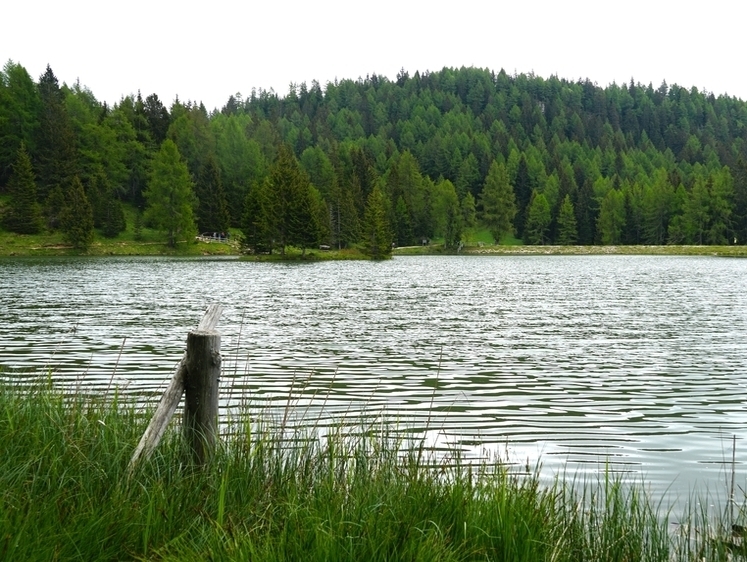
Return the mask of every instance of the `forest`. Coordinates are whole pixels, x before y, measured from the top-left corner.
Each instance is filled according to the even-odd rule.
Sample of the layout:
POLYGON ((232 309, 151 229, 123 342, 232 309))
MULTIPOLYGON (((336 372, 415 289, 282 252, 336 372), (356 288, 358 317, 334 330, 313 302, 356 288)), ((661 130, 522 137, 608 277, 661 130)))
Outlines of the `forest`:
POLYGON ((462 67, 412 74, 402 69, 395 80, 375 75, 326 83, 291 84, 286 95, 262 89, 228 96, 223 108, 209 110, 201 103, 176 99, 167 107, 156 93, 126 95, 111 107, 79 82, 61 85, 49 66, 36 82, 21 64, 8 60, 0 73, 0 222, 6 230, 22 233, 62 231, 71 245, 84 250, 97 234, 113 238, 126 227, 124 208, 134 209, 135 232, 144 225, 161 230, 171 246, 200 232, 240 232, 247 248, 254 252, 283 251, 287 247, 360 247, 373 256, 385 256, 392 248, 439 240, 449 249, 471 244, 477 230, 488 230, 497 243, 584 245, 747 244, 747 103, 737 98, 673 85, 613 84, 603 88, 592 82, 462 67))

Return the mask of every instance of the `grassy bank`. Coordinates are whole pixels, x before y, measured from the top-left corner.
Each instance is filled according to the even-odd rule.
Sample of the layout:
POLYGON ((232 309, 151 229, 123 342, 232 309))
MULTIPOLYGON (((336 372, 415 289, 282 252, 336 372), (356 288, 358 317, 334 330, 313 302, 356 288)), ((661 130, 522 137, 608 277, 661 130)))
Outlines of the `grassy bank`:
POLYGON ((31 388, 6 383, 0 390, 0 505, 0 560, 334 560, 345 561, 410 560, 613 561, 726 560, 727 543, 709 540, 704 532, 707 514, 696 514, 685 527, 691 536, 672 535, 653 501, 638 488, 605 479, 581 489, 560 481, 546 489, 534 474, 516 475, 502 465, 484 465, 469 471, 456 457, 432 462, 419 446, 351 427, 321 439, 295 440, 269 424, 246 420, 233 425, 209 468, 190 468, 175 432, 160 446, 155 457, 127 478, 128 460, 147 422, 140 411, 116 399, 63 395, 44 384, 31 388))
POLYGON ((454 254, 465 255, 565 255, 681 255, 735 257, 747 257, 747 246, 716 246, 672 245, 654 246, 648 245, 626 246, 546 246, 524 245, 499 245, 465 246, 458 252, 452 249, 446 249, 441 245, 436 244, 428 246, 417 246, 398 248, 394 249, 394 255, 450 255, 454 254))
POLYGON ((95 231, 94 240, 90 247, 84 251, 77 250, 67 244, 61 232, 47 232, 31 235, 16 234, 0 228, 0 257, 17 256, 27 257, 48 256, 75 256, 79 255, 100 256, 122 255, 127 256, 166 256, 235 255, 240 254, 238 245, 215 242, 196 242, 192 240, 179 243, 175 249, 167 245, 164 233, 144 226, 137 233, 134 226, 136 222, 136 210, 130 206, 124 206, 127 228, 114 238, 105 238, 99 231, 95 231))
POLYGON ((307 249, 305 252, 298 248, 292 247, 286 247, 284 255, 276 251, 271 254, 254 254, 246 255, 240 259, 250 261, 277 262, 282 262, 286 261, 297 262, 334 261, 367 260, 372 259, 357 248, 333 249, 325 250, 307 249))

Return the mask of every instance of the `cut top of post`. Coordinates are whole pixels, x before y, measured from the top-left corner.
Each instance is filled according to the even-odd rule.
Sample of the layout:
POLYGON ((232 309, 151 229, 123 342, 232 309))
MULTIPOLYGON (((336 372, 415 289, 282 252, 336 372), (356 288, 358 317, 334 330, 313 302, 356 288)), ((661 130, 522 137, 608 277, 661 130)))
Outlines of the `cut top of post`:
POLYGON ((216 327, 223 310, 223 306, 219 304, 210 304, 207 309, 197 328, 197 331, 204 332, 212 332, 216 327))

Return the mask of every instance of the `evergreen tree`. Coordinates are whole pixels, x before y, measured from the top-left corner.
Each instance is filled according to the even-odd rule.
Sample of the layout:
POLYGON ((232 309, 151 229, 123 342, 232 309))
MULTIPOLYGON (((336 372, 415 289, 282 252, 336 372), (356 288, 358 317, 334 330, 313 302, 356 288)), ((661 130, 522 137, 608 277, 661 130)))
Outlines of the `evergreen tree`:
POLYGON ((24 142, 26 151, 33 155, 35 147, 34 143, 39 123, 41 108, 41 103, 36 85, 24 67, 9 60, 0 72, 0 186, 4 186, 9 179, 20 145, 24 142))
POLYGON ((78 250, 85 250, 93 243, 94 233, 93 212, 84 190, 83 186, 79 178, 75 176, 65 191, 65 204, 60 215, 60 226, 66 241, 78 250))
POLYGON ((6 228, 10 231, 22 234, 35 234, 42 230, 43 223, 41 209, 36 198, 36 185, 30 158, 25 148, 25 144, 21 142, 8 184, 10 196, 9 208, 4 220, 6 228))
POLYGON ((624 195, 615 188, 609 190, 602 200, 599 217, 597 223, 597 227, 601 243, 607 245, 616 245, 621 243, 622 239, 622 233, 625 226, 625 208, 624 195))
POLYGON ((734 204, 732 217, 733 223, 733 237, 737 244, 747 244, 747 164, 741 155, 732 169, 734 195, 734 204))
POLYGON ((40 200, 44 201, 55 188, 65 189, 73 184, 72 179, 78 172, 76 140, 70 119, 65 106, 64 95, 51 68, 48 65, 45 72, 40 78, 38 86, 42 110, 40 120, 40 125, 37 131, 35 158, 38 178, 39 196, 40 200))
POLYGON ((396 237, 395 241, 398 246, 405 246, 412 243, 413 238, 410 213, 402 194, 397 199, 394 211, 395 231, 396 237))
POLYGON ((513 187, 516 199, 517 212, 514 219, 515 231, 518 238, 524 239, 524 230, 527 219, 527 212, 532 193, 532 184, 526 159, 523 153, 519 162, 513 187))
POLYGON ((475 200, 471 192, 467 192, 461 200, 462 223, 464 232, 465 243, 471 243, 475 228, 477 224, 476 207, 475 200))
POLYGON ((309 178, 301 169, 290 148, 286 145, 281 145, 278 151, 276 160, 271 169, 268 179, 269 186, 267 210, 265 214, 267 218, 267 224, 271 231, 273 240, 283 254, 287 245, 296 245, 304 250, 318 243, 319 233, 312 207, 309 178))
POLYGON ((90 178, 86 191, 86 195, 90 203, 93 213, 94 227, 101 229, 105 237, 113 238, 126 229, 124 212, 122 205, 102 169, 99 169, 97 173, 90 178))
POLYGON ((66 203, 66 194, 61 186, 56 185, 52 190, 44 203, 43 212, 47 228, 52 231, 57 230, 61 228, 61 215, 66 203))
POLYGON ((364 252, 373 259, 385 259, 391 255, 392 245, 392 237, 390 227, 387 219, 386 200, 380 188, 377 185, 370 193, 364 214, 362 230, 363 232, 363 244, 364 252))
POLYGON ((571 245, 576 244, 578 235, 575 211, 570 199, 570 195, 566 195, 560 207, 558 219, 558 244, 563 245, 571 245))
POLYGON ((666 170, 660 169, 654 173, 653 183, 645 189, 643 202, 644 242, 648 244, 659 245, 666 243, 667 235, 674 197, 674 189, 669 183, 666 170))
POLYGON ((545 245, 548 241, 550 227, 552 222, 551 209, 550 205, 545 195, 534 190, 527 211, 527 221, 525 227, 525 236, 527 241, 531 244, 545 245))
POLYGON ((220 169, 214 156, 212 154, 207 157, 206 162, 200 169, 194 185, 195 193, 198 202, 197 213, 197 224, 199 232, 212 232, 225 233, 229 230, 230 220, 226 198, 221 179, 220 169))
POLYGON ((163 142, 153 161, 148 185, 144 195, 148 205, 145 212, 145 221, 166 232, 169 246, 174 247, 180 239, 191 240, 196 232, 194 213, 195 198, 192 181, 186 164, 182 159, 174 142, 168 139, 163 142))
POLYGON ((330 204, 330 217, 331 233, 333 244, 340 248, 347 247, 357 242, 360 237, 360 222, 351 190, 347 189, 340 185, 340 182, 335 178, 333 185, 332 194, 330 204))
POLYGON ((246 194, 242 219, 242 229, 245 243, 254 253, 271 252, 273 247, 271 208, 269 192, 270 188, 268 178, 262 182, 253 182, 246 194))
POLYGON ((515 196, 510 184, 506 168, 504 164, 494 161, 491 165, 481 194, 482 214, 482 220, 490 231, 496 243, 500 242, 501 237, 505 234, 512 233, 513 221, 516 211, 515 196))

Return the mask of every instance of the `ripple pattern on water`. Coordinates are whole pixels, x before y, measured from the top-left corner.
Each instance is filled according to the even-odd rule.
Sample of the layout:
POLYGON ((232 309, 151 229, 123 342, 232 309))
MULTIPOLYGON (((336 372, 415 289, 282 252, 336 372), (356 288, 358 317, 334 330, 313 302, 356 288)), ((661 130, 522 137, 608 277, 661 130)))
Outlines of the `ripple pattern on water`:
MULTIPOLYGON (((52 370, 57 378, 101 389, 115 384, 127 392, 156 398, 182 352, 187 331, 195 326, 208 303, 221 302, 226 308, 220 323, 224 355, 224 404, 228 409, 243 401, 285 409, 291 396, 295 424, 313 420, 332 425, 344 418, 384 416, 413 431, 476 456, 507 449, 516 458, 534 463, 539 455, 550 469, 641 471, 662 490, 676 479, 686 492, 698 480, 716 481, 723 473, 732 434, 741 437, 746 418, 747 261, 702 257, 580 256, 472 257, 402 257, 383 263, 270 264, 230 260, 145 258, 5 260, 0 262, 1 364, 18 369, 52 370)), ((737 451, 740 468, 747 459, 747 446, 737 451)))

